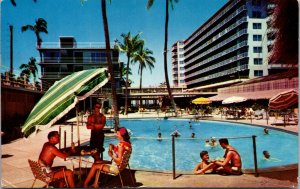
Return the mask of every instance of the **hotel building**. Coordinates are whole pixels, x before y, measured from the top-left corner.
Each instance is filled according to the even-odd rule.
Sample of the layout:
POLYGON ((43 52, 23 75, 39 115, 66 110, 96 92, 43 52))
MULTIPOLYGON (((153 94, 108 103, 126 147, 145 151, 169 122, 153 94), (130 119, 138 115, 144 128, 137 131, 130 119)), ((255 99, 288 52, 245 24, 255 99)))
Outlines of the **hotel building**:
POLYGON ((185 80, 185 70, 184 65, 185 67, 184 58, 184 41, 177 41, 172 47, 172 71, 173 81, 174 87, 186 87, 185 80))
MULTIPOLYGON (((57 81, 68 75, 72 74, 74 72, 89 69, 103 67, 107 67, 107 61, 105 48, 105 44, 93 42, 83 42, 77 43, 74 37, 71 36, 59 37, 59 42, 49 43, 42 43, 42 46, 38 49, 41 55, 41 61, 39 64, 41 67, 41 79, 43 91, 47 91, 49 87, 53 85, 55 81, 57 81)), ((116 81, 116 85, 117 89, 121 87, 120 84, 120 79, 121 75, 119 61, 119 52, 112 49, 112 61, 114 72, 114 76, 116 81)), ((108 83, 103 88, 110 88, 108 83)))
POLYGON ((268 64, 268 44, 270 50, 270 44, 272 39, 268 38, 268 27, 267 22, 269 18, 268 11, 268 0, 230 0, 208 20, 183 42, 176 42, 173 46, 172 51, 172 61, 173 67, 174 84, 176 85, 177 75, 179 74, 176 68, 183 64, 184 65, 185 81, 188 91, 209 92, 216 92, 218 88, 225 87, 237 83, 258 77, 269 75, 272 69, 285 69, 281 67, 270 67, 268 64), (184 61, 181 65, 178 58, 180 52, 174 49, 179 49, 179 43, 184 47, 184 61), (174 61, 178 59, 177 63, 174 61))

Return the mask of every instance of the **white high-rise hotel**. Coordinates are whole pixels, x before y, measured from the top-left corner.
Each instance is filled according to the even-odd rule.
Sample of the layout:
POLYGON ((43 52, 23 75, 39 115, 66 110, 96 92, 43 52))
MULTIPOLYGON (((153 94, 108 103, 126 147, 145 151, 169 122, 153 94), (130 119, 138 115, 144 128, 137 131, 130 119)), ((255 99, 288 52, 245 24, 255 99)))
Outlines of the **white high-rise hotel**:
POLYGON ((232 0, 227 3, 207 21, 185 40, 176 42, 172 47, 173 82, 175 86, 182 86, 186 85, 189 91, 203 91, 201 92, 217 91, 217 88, 223 87, 249 79, 261 76, 267 76, 275 67, 268 67, 268 45, 272 44, 272 39, 268 36, 267 23, 269 18, 268 13, 269 6, 267 0, 232 0))

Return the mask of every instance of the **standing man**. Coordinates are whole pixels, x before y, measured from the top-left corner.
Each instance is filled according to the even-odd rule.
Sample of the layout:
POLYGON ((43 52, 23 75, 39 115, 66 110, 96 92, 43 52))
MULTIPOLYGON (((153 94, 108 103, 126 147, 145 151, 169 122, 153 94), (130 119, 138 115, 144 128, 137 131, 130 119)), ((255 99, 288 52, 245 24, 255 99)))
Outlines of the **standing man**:
POLYGON ((103 129, 106 123, 106 118, 101 112, 100 114, 101 105, 100 103, 96 103, 94 107, 94 110, 92 114, 90 115, 89 116, 87 122, 87 129, 91 129, 90 146, 90 147, 94 149, 96 148, 98 152, 93 155, 94 161, 95 162, 103 160, 102 153, 104 150, 103 146, 104 140, 104 134, 103 129), (101 153, 101 158, 100 156, 101 153))
MULTIPOLYGON (((63 168, 64 169, 57 167, 52 167, 54 159, 57 156, 64 159, 68 157, 68 154, 61 152, 55 145, 59 143, 60 139, 59 133, 56 131, 51 131, 48 135, 48 142, 46 142, 43 146, 41 153, 40 153, 38 162, 44 170, 48 176, 55 179, 59 179, 64 178, 65 174, 69 187, 73 188, 75 187, 74 180, 73 172, 71 170, 63 168), (57 168, 59 169, 54 169, 57 168)), ((60 188, 63 187, 64 183, 65 182, 60 182, 60 188)))

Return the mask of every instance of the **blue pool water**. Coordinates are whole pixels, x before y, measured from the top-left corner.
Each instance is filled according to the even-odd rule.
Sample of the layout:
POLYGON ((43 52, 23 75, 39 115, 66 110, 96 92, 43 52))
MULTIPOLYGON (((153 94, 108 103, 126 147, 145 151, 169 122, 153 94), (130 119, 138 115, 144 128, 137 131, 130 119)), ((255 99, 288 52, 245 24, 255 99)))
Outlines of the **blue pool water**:
MULTIPOLYGON (((199 153, 203 150, 208 150, 211 159, 215 159, 224 155, 224 151, 219 145, 215 147, 205 146, 205 140, 214 137, 218 139, 224 137, 229 138, 229 143, 238 150, 242 158, 242 169, 254 169, 254 164, 252 135, 258 136, 256 138, 258 168, 267 168, 276 166, 280 166, 298 163, 298 136, 276 130, 269 129, 269 135, 264 135, 262 127, 258 127, 242 124, 238 124, 225 122, 209 121, 202 120, 195 122, 192 121, 192 129, 189 128, 189 119, 171 119, 167 120, 161 119, 138 119, 136 120, 120 120, 121 125, 131 130, 131 141, 133 146, 133 150, 130 162, 131 167, 136 169, 166 171, 172 171, 172 142, 170 134, 176 129, 181 133, 180 137, 176 138, 175 142, 176 162, 176 170, 185 171, 192 171, 200 159, 199 153), (267 149, 272 157, 271 161, 264 160, 262 152, 267 149), (161 131, 163 140, 157 141, 158 128, 161 131), (195 132, 195 138, 191 138, 191 132, 195 132)), ((106 137, 104 147, 107 149, 109 143, 117 144, 119 142, 113 137, 106 137)), ((104 153, 104 159, 108 159, 107 150, 104 153)))

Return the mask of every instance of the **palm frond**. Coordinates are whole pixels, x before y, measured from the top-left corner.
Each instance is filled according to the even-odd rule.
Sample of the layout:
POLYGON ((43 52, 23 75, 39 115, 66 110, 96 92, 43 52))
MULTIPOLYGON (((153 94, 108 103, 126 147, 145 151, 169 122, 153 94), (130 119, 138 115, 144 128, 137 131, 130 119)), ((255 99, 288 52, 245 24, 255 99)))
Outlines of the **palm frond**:
POLYGON ((28 30, 30 30, 34 31, 34 27, 31 25, 25 25, 21 27, 21 31, 24 32, 28 30))

